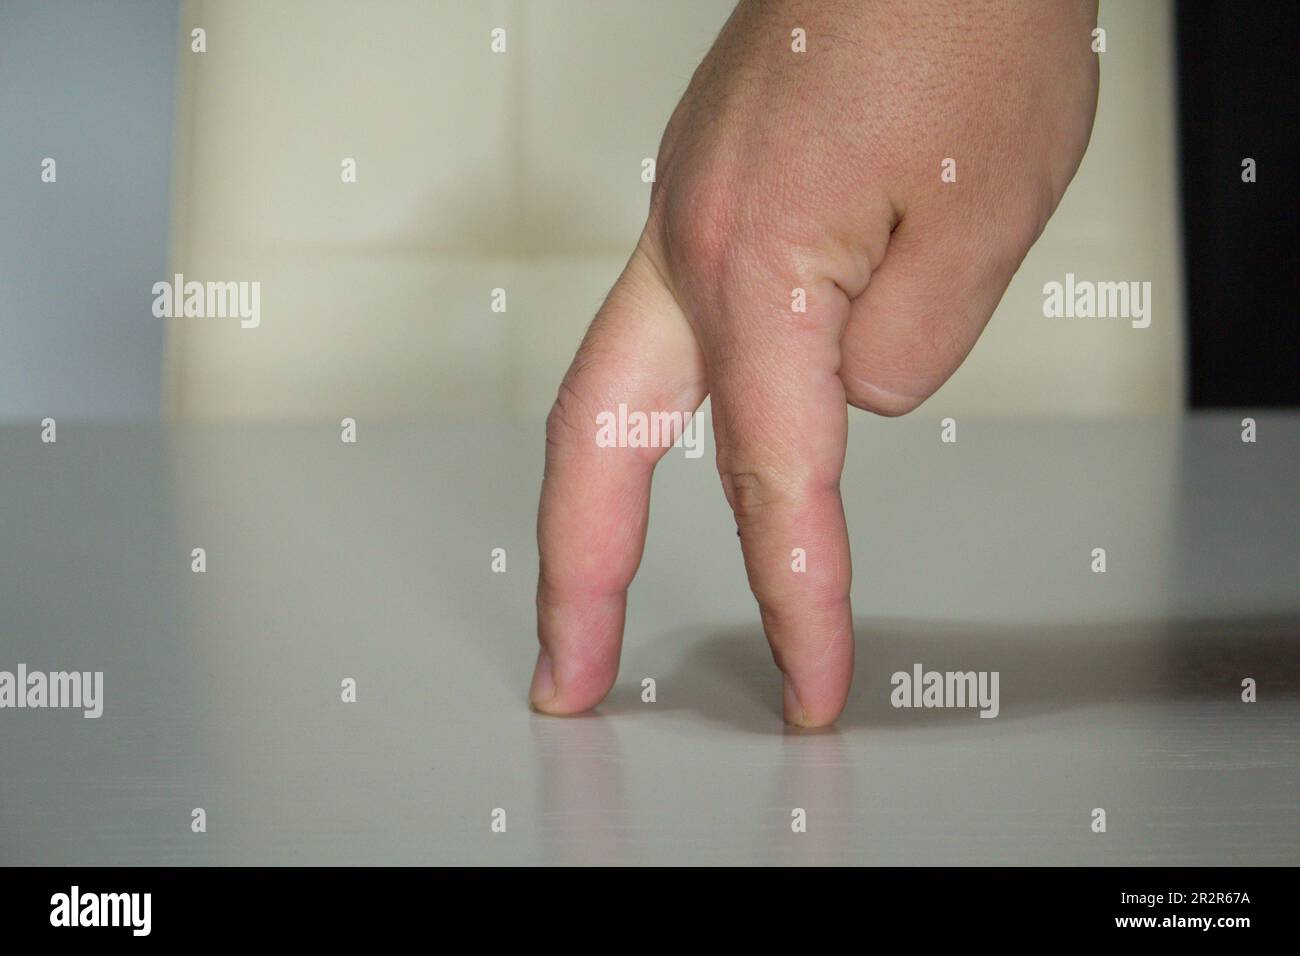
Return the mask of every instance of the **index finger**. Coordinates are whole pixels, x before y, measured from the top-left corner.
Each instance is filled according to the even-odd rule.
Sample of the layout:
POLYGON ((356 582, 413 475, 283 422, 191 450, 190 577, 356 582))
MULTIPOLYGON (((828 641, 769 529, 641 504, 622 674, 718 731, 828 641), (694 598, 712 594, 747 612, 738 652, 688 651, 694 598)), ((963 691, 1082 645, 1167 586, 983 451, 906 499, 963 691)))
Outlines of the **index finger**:
POLYGON ((599 415, 617 414, 620 404, 632 411, 692 413, 703 400, 705 389, 702 361, 693 334, 670 293, 638 249, 597 315, 564 381, 547 423, 546 465, 538 519, 540 567, 537 596, 539 655, 530 692, 532 706, 546 713, 567 714, 588 710, 606 696, 617 675, 628 590, 644 549, 653 468, 676 436, 656 446, 597 443, 599 415))

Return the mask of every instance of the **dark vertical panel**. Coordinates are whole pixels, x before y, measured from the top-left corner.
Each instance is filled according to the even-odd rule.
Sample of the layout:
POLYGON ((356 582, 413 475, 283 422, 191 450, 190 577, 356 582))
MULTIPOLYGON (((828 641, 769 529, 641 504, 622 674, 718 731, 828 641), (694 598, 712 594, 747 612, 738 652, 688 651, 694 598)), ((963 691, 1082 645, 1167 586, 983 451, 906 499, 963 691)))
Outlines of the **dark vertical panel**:
POLYGON ((1298 316, 1295 236, 1300 98, 1297 94, 1297 2, 1242 2, 1238 0, 1180 0, 1177 10, 1185 261, 1189 326, 1189 396, 1191 407, 1296 405, 1300 400, 1300 378, 1296 371, 1298 316), (1248 156, 1257 162, 1257 182, 1242 182, 1242 160, 1248 156))

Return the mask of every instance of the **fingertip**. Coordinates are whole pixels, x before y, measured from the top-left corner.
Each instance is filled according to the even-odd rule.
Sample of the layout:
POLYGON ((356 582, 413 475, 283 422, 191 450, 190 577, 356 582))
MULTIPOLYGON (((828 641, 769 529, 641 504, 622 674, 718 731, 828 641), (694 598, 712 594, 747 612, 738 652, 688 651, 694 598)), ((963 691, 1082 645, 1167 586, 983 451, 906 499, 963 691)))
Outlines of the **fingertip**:
POLYGON ((614 681, 614 676, 592 672, 578 675, 570 679, 557 681, 554 676, 554 665, 546 663, 540 656, 529 697, 531 708, 538 713, 553 716, 572 716, 592 710, 606 697, 614 681))
POLYGON ((830 696, 820 696, 804 691, 802 695, 800 691, 789 677, 785 675, 783 685, 783 714, 785 723, 793 727, 804 729, 819 729, 831 726, 842 714, 847 698, 847 688, 842 692, 835 692, 830 696), (805 706, 802 699, 806 696, 810 701, 812 706, 805 706))
POLYGON ((529 692, 529 700, 533 708, 542 712, 546 712, 547 707, 556 696, 556 689, 552 656, 544 646, 539 651, 529 692))
POLYGON ((818 642, 809 640, 809 635, 785 645, 784 652, 778 656, 778 664, 783 674, 783 713, 786 723, 799 728, 818 728, 830 726, 841 716, 847 702, 852 682, 855 652, 850 613, 846 606, 844 613, 847 619, 833 629, 833 637, 828 641, 818 642))
POLYGON ((578 714, 593 708, 605 698, 617 678, 624 601, 618 595, 600 605, 581 609, 549 607, 542 614, 541 644, 529 692, 529 703, 539 713, 557 715, 578 714))

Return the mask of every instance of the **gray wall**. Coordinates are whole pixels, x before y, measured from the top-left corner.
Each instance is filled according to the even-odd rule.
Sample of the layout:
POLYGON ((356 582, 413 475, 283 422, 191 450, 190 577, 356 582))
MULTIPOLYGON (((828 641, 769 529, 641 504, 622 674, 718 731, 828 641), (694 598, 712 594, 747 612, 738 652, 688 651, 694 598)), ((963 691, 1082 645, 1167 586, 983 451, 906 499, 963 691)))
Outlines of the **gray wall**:
POLYGON ((2 0, 0 14, 0 419, 150 417, 159 415, 163 323, 151 315, 150 285, 166 276, 173 89, 179 39, 177 0, 131 0, 124 2, 2 0), (41 161, 48 156, 57 161, 57 183, 41 182, 41 161))

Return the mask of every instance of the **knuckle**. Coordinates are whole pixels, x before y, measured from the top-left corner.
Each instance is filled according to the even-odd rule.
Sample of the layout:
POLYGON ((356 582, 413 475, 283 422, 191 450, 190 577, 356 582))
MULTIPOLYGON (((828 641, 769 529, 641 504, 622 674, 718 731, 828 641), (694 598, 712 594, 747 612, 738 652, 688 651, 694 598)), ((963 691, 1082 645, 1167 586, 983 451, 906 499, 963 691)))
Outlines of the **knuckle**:
POLYGON ((708 171, 680 180, 664 199, 661 225, 663 241, 672 271, 704 281, 715 293, 719 286, 749 282, 757 274, 793 275, 802 263, 790 234, 790 225, 807 219, 796 211, 780 209, 771 194, 739 174, 723 176, 708 171))
POLYGON ((734 514, 739 529, 743 532, 746 527, 764 520, 775 511, 811 490, 809 479, 795 477, 786 470, 749 453, 739 453, 733 448, 723 444, 718 447, 718 469, 725 494, 734 514))
POLYGON ((546 431, 548 446, 576 441, 579 436, 594 435, 597 414, 600 410, 605 390, 603 383, 608 380, 611 368, 616 368, 616 360, 605 342, 605 337, 599 334, 599 318, 592 323, 560 385, 547 418, 546 431))
POLYGON ((676 290, 694 321, 705 325, 738 323, 742 317, 762 316, 765 321, 819 333, 843 320, 836 310, 817 307, 827 299, 822 287, 834 284, 841 275, 855 272, 844 264, 854 258, 828 231, 809 225, 817 220, 803 198, 788 195, 790 190, 734 172, 730 177, 709 170, 677 179, 664 197, 654 223, 655 235, 676 290), (809 298, 799 310, 792 310, 791 297, 796 288, 809 298))
POLYGON ((561 383, 555 400, 547 417, 546 426, 546 440, 548 448, 569 444, 586 430, 588 419, 593 417, 588 414, 589 405, 582 395, 577 383, 577 376, 570 373, 561 383))
POLYGON ((721 475, 725 493, 738 522, 744 524, 758 517, 766 511, 772 500, 769 482, 765 482, 756 472, 724 470, 721 475))
POLYGON ((704 180, 702 185, 691 184, 674 191, 665 204, 663 229, 669 256, 675 270, 718 271, 731 257, 740 238, 735 222, 737 207, 728 197, 727 193, 704 180))

